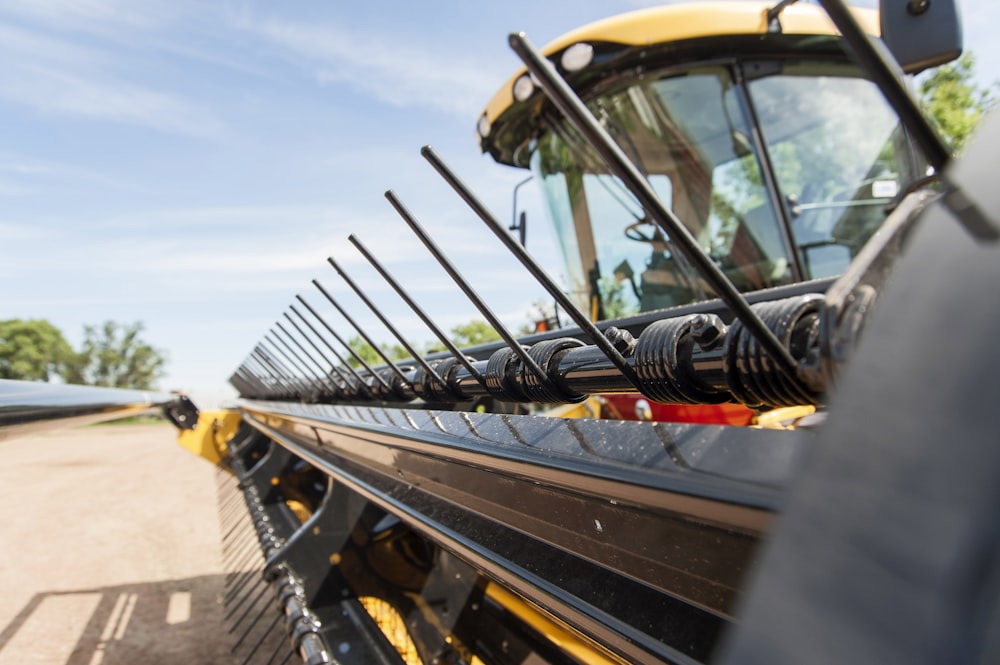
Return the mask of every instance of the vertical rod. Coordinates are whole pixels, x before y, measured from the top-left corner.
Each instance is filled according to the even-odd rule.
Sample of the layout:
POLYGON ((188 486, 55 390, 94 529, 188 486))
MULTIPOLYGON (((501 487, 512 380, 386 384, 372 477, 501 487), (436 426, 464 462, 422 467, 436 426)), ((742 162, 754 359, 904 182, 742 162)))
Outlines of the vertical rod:
POLYGON ((375 258, 358 238, 352 234, 347 238, 369 262, 372 266, 396 292, 400 297, 423 322, 451 353, 469 372, 481 385, 485 387, 485 379, 472 363, 440 329, 413 300, 396 280, 375 258))
POLYGON ((370 300, 343 269, 334 261, 332 257, 328 257, 328 262, 362 301, 383 324, 386 328, 403 346, 414 360, 432 377, 443 386, 447 385, 443 378, 438 375, 434 368, 429 365, 419 352, 414 349, 392 324, 370 300))
MULTIPOLYGON (((347 363, 343 358, 294 306, 290 305, 291 310, 314 335, 322 341, 336 358, 343 370, 335 366, 334 369, 343 381, 349 385, 344 375, 344 371, 348 372, 358 383, 367 392, 371 395, 370 388, 365 381, 356 370, 347 363)), ((315 345, 307 335, 288 317, 290 321, 302 335, 308 341, 315 347, 315 345)), ((319 348, 315 349, 329 362, 319 348)), ((330 365, 335 365, 331 361, 330 365)))
POLYGON ((509 43, 550 99, 599 154, 615 175, 619 177, 640 203, 643 208, 668 236, 688 261, 694 265, 716 294, 730 309, 784 373, 793 380, 798 377, 797 362, 722 271, 700 247, 695 239, 677 216, 663 204, 648 182, 557 71, 550 61, 540 54, 522 32, 509 36, 509 43))
MULTIPOLYGON (((360 354, 350 347, 315 310, 301 295, 296 295, 296 297, 302 304, 333 336, 352 356, 357 362, 387 390, 391 390, 389 384, 382 378, 380 374, 370 367, 360 354)), ((331 350, 336 354, 331 345, 321 336, 320 336, 331 350)), ((345 361, 344 366, 349 366, 345 361)), ((304 319, 300 313, 299 317, 304 319)))
POLYGON ((317 288, 348 322, 362 337, 383 359, 393 372, 407 385, 412 385, 410 381, 400 369, 388 356, 364 331, 347 313, 318 281, 313 278, 312 282, 317 288))
POLYGON ((633 368, 626 359, 611 343, 594 324, 558 286, 555 282, 527 251, 523 246, 516 242, 512 236, 506 232, 502 224, 461 179, 447 165, 429 145, 421 149, 421 154, 487 226, 494 234, 558 303, 581 329, 585 331, 594 343, 615 365, 636 389, 640 388, 639 380, 633 368))
POLYGON ((519 343, 444 254, 391 189, 384 194, 386 198, 437 261, 502 338, 508 346, 548 389, 557 395, 560 391, 546 373, 519 343))

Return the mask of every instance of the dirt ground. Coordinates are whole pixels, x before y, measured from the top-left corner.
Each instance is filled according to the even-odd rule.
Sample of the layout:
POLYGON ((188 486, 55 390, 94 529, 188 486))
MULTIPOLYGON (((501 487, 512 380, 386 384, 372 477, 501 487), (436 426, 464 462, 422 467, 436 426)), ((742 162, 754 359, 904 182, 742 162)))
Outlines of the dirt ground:
POLYGON ((104 425, 60 431, 0 441, 0 506, 4 507, 0 535, 0 664, 130 665, 137 663, 192 665, 229 662, 230 658, 223 628, 220 599, 224 576, 221 560, 214 467, 180 448, 175 442, 175 429, 168 425, 104 425))

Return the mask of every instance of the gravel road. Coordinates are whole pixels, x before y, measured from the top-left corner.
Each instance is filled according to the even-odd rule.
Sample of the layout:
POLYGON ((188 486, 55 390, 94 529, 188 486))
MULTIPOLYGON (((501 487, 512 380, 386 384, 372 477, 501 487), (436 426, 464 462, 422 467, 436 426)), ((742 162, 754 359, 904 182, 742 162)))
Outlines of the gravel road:
POLYGON ((59 431, 0 442, 0 503, 4 512, 0 534, 0 664, 132 665, 137 663, 192 665, 229 662, 219 601, 224 575, 221 561, 214 467, 177 446, 174 428, 168 425, 106 425, 59 431))

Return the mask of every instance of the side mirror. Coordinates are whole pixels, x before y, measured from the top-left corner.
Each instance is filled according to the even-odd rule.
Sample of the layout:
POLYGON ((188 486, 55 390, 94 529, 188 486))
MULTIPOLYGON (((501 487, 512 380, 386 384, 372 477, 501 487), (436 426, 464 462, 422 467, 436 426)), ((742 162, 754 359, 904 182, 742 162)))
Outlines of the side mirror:
POLYGON ((956 59, 962 53, 962 33, 956 0, 879 0, 882 39, 905 72, 915 73, 956 59))

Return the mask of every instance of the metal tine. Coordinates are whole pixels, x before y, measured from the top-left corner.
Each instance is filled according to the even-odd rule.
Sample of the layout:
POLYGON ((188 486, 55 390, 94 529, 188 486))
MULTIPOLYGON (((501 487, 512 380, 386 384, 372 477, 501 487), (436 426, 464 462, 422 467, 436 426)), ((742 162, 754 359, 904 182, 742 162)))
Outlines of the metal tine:
POLYGON ((559 304, 580 328, 585 331, 592 341, 617 367, 636 389, 640 389, 640 383, 634 369, 608 339, 562 290, 529 253, 505 230, 504 226, 473 192, 430 146, 424 146, 420 152, 431 165, 532 275, 559 304))
MULTIPOLYGON (((336 373, 337 377, 348 386, 350 386, 347 375, 333 362, 329 360, 319 347, 313 341, 291 317, 287 312, 283 314, 292 326, 299 332, 300 336, 312 346, 325 362, 329 364, 331 368, 329 375, 336 373)), ((361 378, 352 369, 352 375, 361 382, 361 378)), ((302 317, 294 310, 294 306, 290 306, 293 312, 302 317)), ((339 355, 335 354, 342 364, 343 362, 339 355)), ((313 330, 314 334, 317 331, 313 330)))
POLYGON ((662 203, 646 179, 557 71, 550 61, 538 52, 523 32, 509 35, 509 43, 552 102, 601 156, 612 172, 621 179, 643 208, 676 245, 685 259, 692 263, 718 296, 756 339, 776 364, 791 378, 798 378, 797 362, 723 272, 699 246, 697 242, 678 217, 662 203))
MULTIPOLYGON (((314 387, 321 387, 321 385, 314 375, 310 377, 312 373, 306 366, 303 370, 304 365, 301 360, 293 360, 294 352, 290 345, 282 338, 275 333, 272 328, 269 332, 274 336, 274 340, 266 335, 263 338, 270 343, 274 349, 282 355, 300 371, 303 372, 302 377, 297 377, 306 382, 313 383, 314 387), (280 347, 285 346, 289 353, 280 347)), ((322 390, 327 389, 323 385, 322 390)))
POLYGON ((267 387, 245 364, 236 371, 231 379, 243 384, 252 390, 259 393, 265 393, 269 392, 267 387))
POLYGON ((317 280, 313 278, 312 282, 328 300, 348 322, 362 337, 385 361, 388 367, 407 385, 412 387, 412 383, 401 370, 388 356, 364 331, 347 313, 317 280))
POLYGON ((271 379, 271 386, 268 394, 287 396, 293 394, 293 390, 283 377, 273 370, 262 361, 255 357, 254 360, 257 366, 261 367, 271 379))
POLYGON ((352 234, 347 238, 369 262, 372 266, 386 281, 432 332, 446 347, 451 353, 469 372, 481 385, 485 386, 485 379, 472 363, 456 346, 434 323, 412 299, 397 281, 393 277, 375 258, 358 238, 352 234))
POLYGON ((273 386, 269 386, 258 373, 255 369, 255 365, 250 365, 250 359, 248 358, 241 367, 237 370, 236 375, 244 381, 255 387, 259 390, 265 393, 269 393, 273 392, 273 386))
POLYGON ((385 192, 386 198, 434 257, 512 350, 530 370, 536 375, 546 388, 555 392, 560 392, 547 374, 519 343, 444 254, 398 198, 391 189, 385 192))
MULTIPOLYGON (((324 336, 296 309, 294 305, 290 305, 291 310, 330 351, 336 357, 340 364, 359 384, 368 394, 373 394, 370 387, 362 376, 338 353, 324 336)), ((367 368, 371 373, 381 384, 384 388, 389 389, 388 384, 379 376, 367 368)), ((299 295, 295 297, 305 304, 299 295)), ((347 347, 352 353, 354 351, 347 347)), ((340 369, 337 374, 341 374, 340 369)), ((314 316, 318 316, 313 312, 314 316)))
POLYGON ((403 346, 415 361, 431 376, 442 385, 446 385, 445 381, 423 357, 407 341, 338 264, 334 261, 332 257, 328 257, 327 261, 338 273, 348 285, 383 324, 387 329, 403 346))
MULTIPOLYGON (((294 336, 283 327, 279 321, 274 324, 301 352, 319 371, 319 375, 309 371, 316 379, 322 383, 328 380, 327 371, 323 367, 294 336)), ((291 349, 289 349, 299 360, 303 359, 291 349)), ((303 362, 308 368, 308 363, 303 362)), ((325 385, 324 390, 328 389, 325 385)))
POLYGON ((263 369, 275 379, 279 386, 283 387, 286 393, 291 394, 295 394, 294 386, 288 382, 288 376, 276 365, 274 361, 261 345, 258 344, 251 355, 260 365, 263 369))
POLYGON ((242 365, 230 378, 229 381, 242 395, 251 394, 261 395, 267 392, 260 384, 245 378, 245 370, 242 365))
MULTIPOLYGON (((302 296, 297 294, 296 297, 302 304, 333 336, 364 368, 371 375, 387 390, 391 391, 391 386, 376 372, 367 363, 355 350, 351 348, 315 310, 302 296)), ((336 352, 328 342, 327 340, 317 333, 317 334, 331 350, 336 354, 336 352)), ((292 309, 305 321, 304 317, 296 311, 292 305, 292 309)), ((344 366, 349 366, 345 361, 344 366)))

